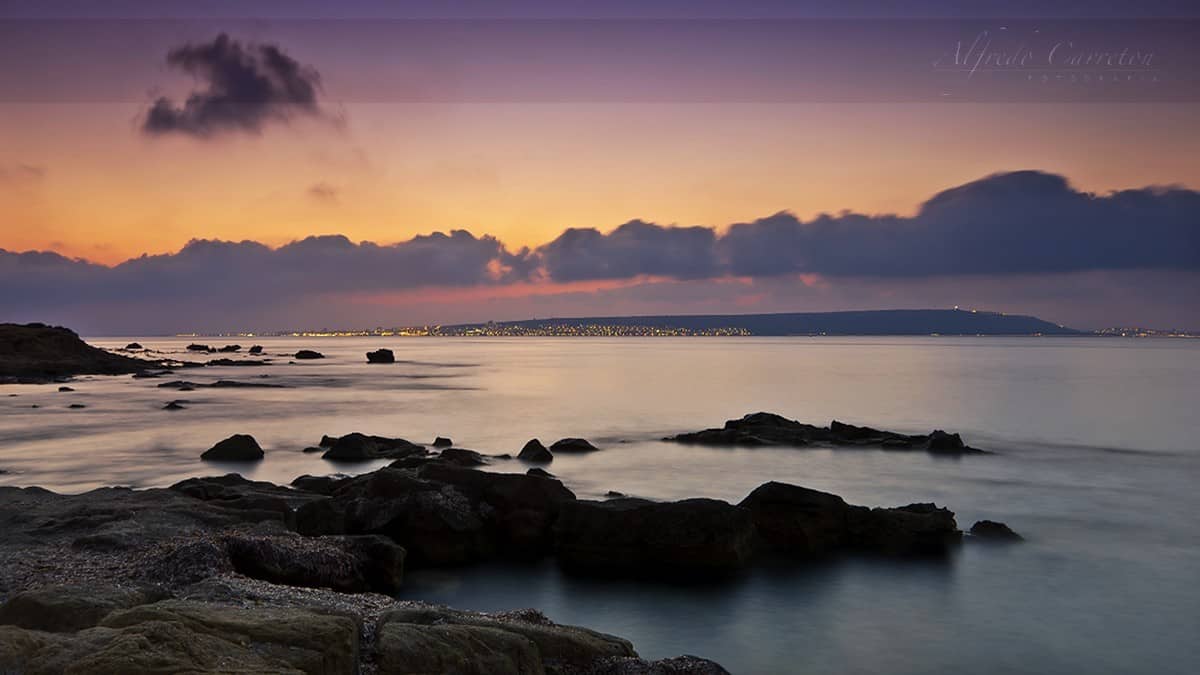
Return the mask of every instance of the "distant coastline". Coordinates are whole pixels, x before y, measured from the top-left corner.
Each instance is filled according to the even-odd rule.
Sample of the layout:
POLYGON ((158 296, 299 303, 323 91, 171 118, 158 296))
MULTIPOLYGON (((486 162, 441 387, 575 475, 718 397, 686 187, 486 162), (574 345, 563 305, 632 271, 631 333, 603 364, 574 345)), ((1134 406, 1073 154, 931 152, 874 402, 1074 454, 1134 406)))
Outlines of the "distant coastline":
POLYGON ((700 337, 943 336, 954 337, 973 336, 1038 337, 1049 336, 1086 337, 1200 337, 1198 332, 1131 327, 1118 327, 1092 331, 1079 330, 1032 316, 956 308, 952 309, 880 310, 792 313, 578 317, 556 317, 474 323, 363 329, 320 328, 270 332, 178 333, 175 337, 253 337, 258 336, 337 337, 700 337))

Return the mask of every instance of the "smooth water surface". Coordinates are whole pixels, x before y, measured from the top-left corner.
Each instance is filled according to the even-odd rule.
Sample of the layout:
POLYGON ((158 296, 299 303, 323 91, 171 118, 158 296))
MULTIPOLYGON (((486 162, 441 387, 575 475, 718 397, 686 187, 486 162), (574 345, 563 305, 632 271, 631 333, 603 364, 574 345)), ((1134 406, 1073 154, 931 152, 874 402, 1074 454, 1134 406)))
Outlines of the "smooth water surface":
MULTIPOLYGON (((282 388, 168 390, 155 379, 87 376, 71 383, 76 392, 59 393, 56 385, 0 385, 0 483, 76 492, 103 485, 161 486, 189 476, 239 471, 250 477, 286 483, 298 475, 368 471, 386 462, 336 466, 302 450, 324 435, 360 431, 429 442, 437 434, 484 453, 515 453, 530 438, 588 437, 604 451, 557 458, 550 469, 581 497, 599 497, 609 490, 662 499, 704 495, 737 502, 762 481, 781 480, 837 493, 854 503, 889 506, 929 500, 953 508, 963 529, 981 517, 1006 521, 1029 540, 1014 547, 968 545, 948 563, 853 560, 760 569, 727 583, 685 587, 564 577, 550 562, 537 567, 499 566, 411 573, 404 596, 477 609, 540 608, 554 619, 628 636, 645 657, 692 653, 718 660, 735 673, 1200 672, 1196 636, 1200 634, 1200 416, 1200 341, 1078 338, 759 338, 535 339, 264 338, 270 367, 184 369, 166 379, 260 381, 282 388), (761 409, 809 422, 843 421, 914 433, 943 427, 996 454, 955 459, 864 449, 713 449, 660 442, 665 434, 704 428, 761 409), (251 433, 268 452, 253 468, 202 463, 198 454, 232 433, 251 433), (368 365, 363 352, 383 346, 396 351, 397 365, 368 365), (316 348, 329 358, 288 363, 298 348, 316 348), (160 409, 175 398, 188 400, 185 411, 160 409)), ((203 359, 183 353, 187 339, 139 338, 141 344, 174 357, 203 359)), ((518 461, 496 461, 492 470, 525 471, 518 461)), ((130 339, 93 339, 94 344, 119 348, 130 339)))

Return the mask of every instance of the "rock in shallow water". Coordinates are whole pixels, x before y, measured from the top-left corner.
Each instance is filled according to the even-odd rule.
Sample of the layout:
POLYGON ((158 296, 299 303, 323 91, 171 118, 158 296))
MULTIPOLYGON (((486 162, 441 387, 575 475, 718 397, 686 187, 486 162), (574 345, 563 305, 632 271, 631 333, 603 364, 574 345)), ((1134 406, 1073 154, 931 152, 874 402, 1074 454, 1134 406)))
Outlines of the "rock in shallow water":
POLYGON ((1022 541, 1024 538, 1013 530, 1007 525, 1003 523, 989 520, 981 520, 972 525, 969 532, 972 536, 981 540, 986 540, 1004 542, 1009 542, 1022 541))
POLYGON ((236 434, 219 442, 201 455, 201 459, 213 461, 255 461, 263 458, 264 452, 252 436, 245 434, 236 434))
POLYGON ((387 458, 396 458, 417 454, 425 454, 425 448, 401 438, 389 438, 377 436, 370 436, 356 432, 334 439, 327 437, 322 439, 322 446, 328 439, 332 442, 322 458, 347 461, 387 458))
POLYGON ((518 455, 518 458, 525 461, 539 463, 550 463, 553 459, 553 455, 539 440, 535 438, 526 443, 518 455))
POLYGON ((557 441, 552 444, 549 449, 551 453, 584 453, 597 451, 600 449, 585 439, 579 438, 565 438, 557 441))
POLYGON ((326 358, 319 352, 312 350, 299 350, 294 354, 294 358, 298 360, 309 360, 326 358))
POLYGON ((368 363, 379 364, 390 364, 395 362, 395 357, 393 351, 389 349, 381 349, 371 352, 367 352, 366 356, 368 363))
POLYGON ((799 447, 820 443, 835 446, 864 446, 895 450, 921 450, 941 455, 985 454, 985 452, 966 445, 959 435, 936 430, 926 435, 910 435, 847 424, 835 420, 827 427, 820 427, 795 421, 773 413, 758 412, 747 415, 740 419, 726 421, 723 427, 674 435, 662 440, 693 444, 719 446, 768 446, 777 445, 799 447))

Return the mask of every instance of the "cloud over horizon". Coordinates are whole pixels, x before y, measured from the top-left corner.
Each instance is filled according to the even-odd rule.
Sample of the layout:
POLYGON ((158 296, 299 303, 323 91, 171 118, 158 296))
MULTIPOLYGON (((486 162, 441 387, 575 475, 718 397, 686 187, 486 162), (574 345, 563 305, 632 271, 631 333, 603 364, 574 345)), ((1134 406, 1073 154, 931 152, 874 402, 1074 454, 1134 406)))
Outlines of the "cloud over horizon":
POLYGON ((142 130, 146 135, 181 134, 201 138, 232 132, 260 133, 266 123, 273 121, 286 121, 298 116, 320 117, 324 115, 318 101, 320 75, 314 68, 302 65, 273 44, 244 44, 222 33, 210 42, 184 45, 171 50, 166 57, 168 65, 191 75, 204 83, 205 88, 191 92, 181 106, 166 97, 157 97, 143 120, 142 130))
MULTIPOLYGON (((1150 278, 1161 288, 1164 274, 1200 275, 1200 192, 1182 188, 1139 188, 1098 195, 1077 191, 1061 176, 1031 170, 993 175, 940 192, 925 202, 913 216, 842 213, 803 221, 787 211, 720 230, 714 228, 663 226, 634 219, 605 234, 593 228, 571 228, 536 249, 511 250, 499 239, 462 230, 422 235, 395 244, 355 243, 341 235, 312 236, 275 248, 251 241, 193 240, 176 253, 141 256, 110 267, 46 252, 0 252, 0 319, 35 318, 39 311, 102 304, 156 304, 191 309, 194 317, 221 316, 230 309, 368 294, 384 294, 434 288, 495 288, 520 284, 579 284, 660 279, 692 285, 725 279, 780 289, 773 280, 816 277, 831 285, 884 281, 880 289, 925 289, 914 298, 945 296, 929 290, 938 285, 954 287, 969 278, 1008 279, 1027 288, 1030 278, 1070 275, 1089 280, 1070 301, 1104 302, 1104 297, 1087 297, 1088 289, 1113 288, 1094 281, 1094 273, 1126 273, 1122 279, 1150 278)), ((742 294, 737 303, 753 302, 753 295, 742 294)))

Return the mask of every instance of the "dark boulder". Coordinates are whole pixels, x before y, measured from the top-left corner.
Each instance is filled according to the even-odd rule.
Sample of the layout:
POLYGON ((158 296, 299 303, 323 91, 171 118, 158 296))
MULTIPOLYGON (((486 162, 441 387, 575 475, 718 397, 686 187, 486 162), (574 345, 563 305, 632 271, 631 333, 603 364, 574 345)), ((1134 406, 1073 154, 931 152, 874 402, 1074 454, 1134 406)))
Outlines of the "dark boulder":
POLYGON ((248 349, 248 353, 257 355, 263 353, 263 346, 259 345, 253 345, 248 349))
POLYGON ((956 455, 969 454, 981 454, 985 452, 966 446, 959 435, 937 430, 925 435, 911 435, 848 424, 835 420, 827 427, 820 427, 795 421, 773 413, 758 412, 733 420, 726 421, 723 427, 675 435, 663 440, 694 444, 720 446, 771 446, 778 445, 800 447, 816 444, 856 447, 877 447, 890 450, 924 450, 934 454, 956 455))
POLYGON ((974 539, 1004 542, 1022 541, 1024 538, 1013 530, 1007 525, 1003 523, 989 520, 981 520, 972 525, 969 531, 974 539))
POLYGON ((59 387, 58 388, 58 392, 65 393, 69 392, 73 392, 76 390, 71 387, 67 386, 61 386, 59 387))
POLYGON ((142 350, 143 346, 139 343, 135 342, 131 342, 125 346, 125 350, 142 350))
POLYGON ((343 474, 338 474, 327 476, 319 476, 303 475, 293 480, 291 484, 295 489, 316 494, 327 495, 332 495, 335 490, 349 478, 343 474))
POLYGON ((796 558, 812 558, 840 552, 854 552, 900 556, 942 555, 948 552, 962 538, 951 511, 929 504, 917 504, 895 508, 870 508, 848 504, 839 496, 784 483, 768 482, 755 489, 739 504, 752 513, 759 539, 770 551, 796 558))
POLYGON ((327 435, 323 435, 318 445, 321 447, 331 447, 338 439, 338 437, 334 437, 327 435))
POLYGON ((336 439, 322 457, 326 459, 344 461, 357 461, 386 458, 397 458, 415 454, 422 455, 426 453, 424 446, 418 445, 401 438, 389 438, 378 436, 370 436, 355 432, 336 439))
POLYGON ((439 436, 435 438, 432 444, 434 448, 441 448, 453 446, 453 442, 450 438, 439 436))
POLYGON ((401 586, 405 551, 383 536, 305 537, 284 535, 262 536, 238 536, 226 537, 224 541, 233 569, 242 575, 278 584, 305 587, 326 588, 349 593, 370 591, 394 594, 401 586))
POLYGON ((393 351, 389 349, 379 349, 375 351, 367 352, 366 356, 368 363, 389 364, 395 362, 395 357, 393 351))
POLYGON ((216 350, 212 347, 204 344, 192 343, 185 348, 189 351, 204 352, 212 352, 216 350))
POLYGON ((526 443, 518 455, 518 459, 530 462, 539 463, 550 463, 553 459, 553 455, 539 440, 535 438, 526 443))
POLYGON ((163 406, 163 410, 179 410, 186 409, 184 405, 185 401, 176 400, 169 402, 163 406))
POLYGON ((294 358, 298 360, 309 360, 326 358, 319 352, 312 350, 299 350, 294 354, 294 358))
POLYGON ((70 409, 83 409, 87 407, 85 404, 75 403, 66 406, 70 409))
POLYGON ((241 345, 235 344, 230 344, 219 348, 218 352, 228 353, 237 352, 241 350, 241 345))
POLYGON ((309 446, 304 448, 303 448, 302 452, 306 454, 316 453, 320 452, 324 452, 325 448, 317 446, 309 446))
POLYGON ((201 459, 213 461, 253 461, 262 459, 265 454, 257 442, 252 436, 245 434, 236 434, 219 442, 201 455, 201 459))
POLYGON ((560 563, 569 570, 608 575, 633 576, 657 575, 712 576, 736 572, 747 565, 753 553, 755 531, 751 511, 714 499, 693 499, 661 503, 640 499, 625 498, 601 502, 582 500, 564 503, 554 528, 555 553, 560 563))
POLYGON ((439 457, 444 461, 461 466, 479 466, 487 463, 486 459, 480 453, 467 449, 450 447, 441 451, 439 457))
POLYGON ((585 453, 600 450, 584 438, 564 438, 553 443, 550 447, 551 453, 585 453))
POLYGON ((554 475, 540 468, 535 467, 529 469, 525 474, 532 476, 537 476, 547 478, 555 478, 554 475))

